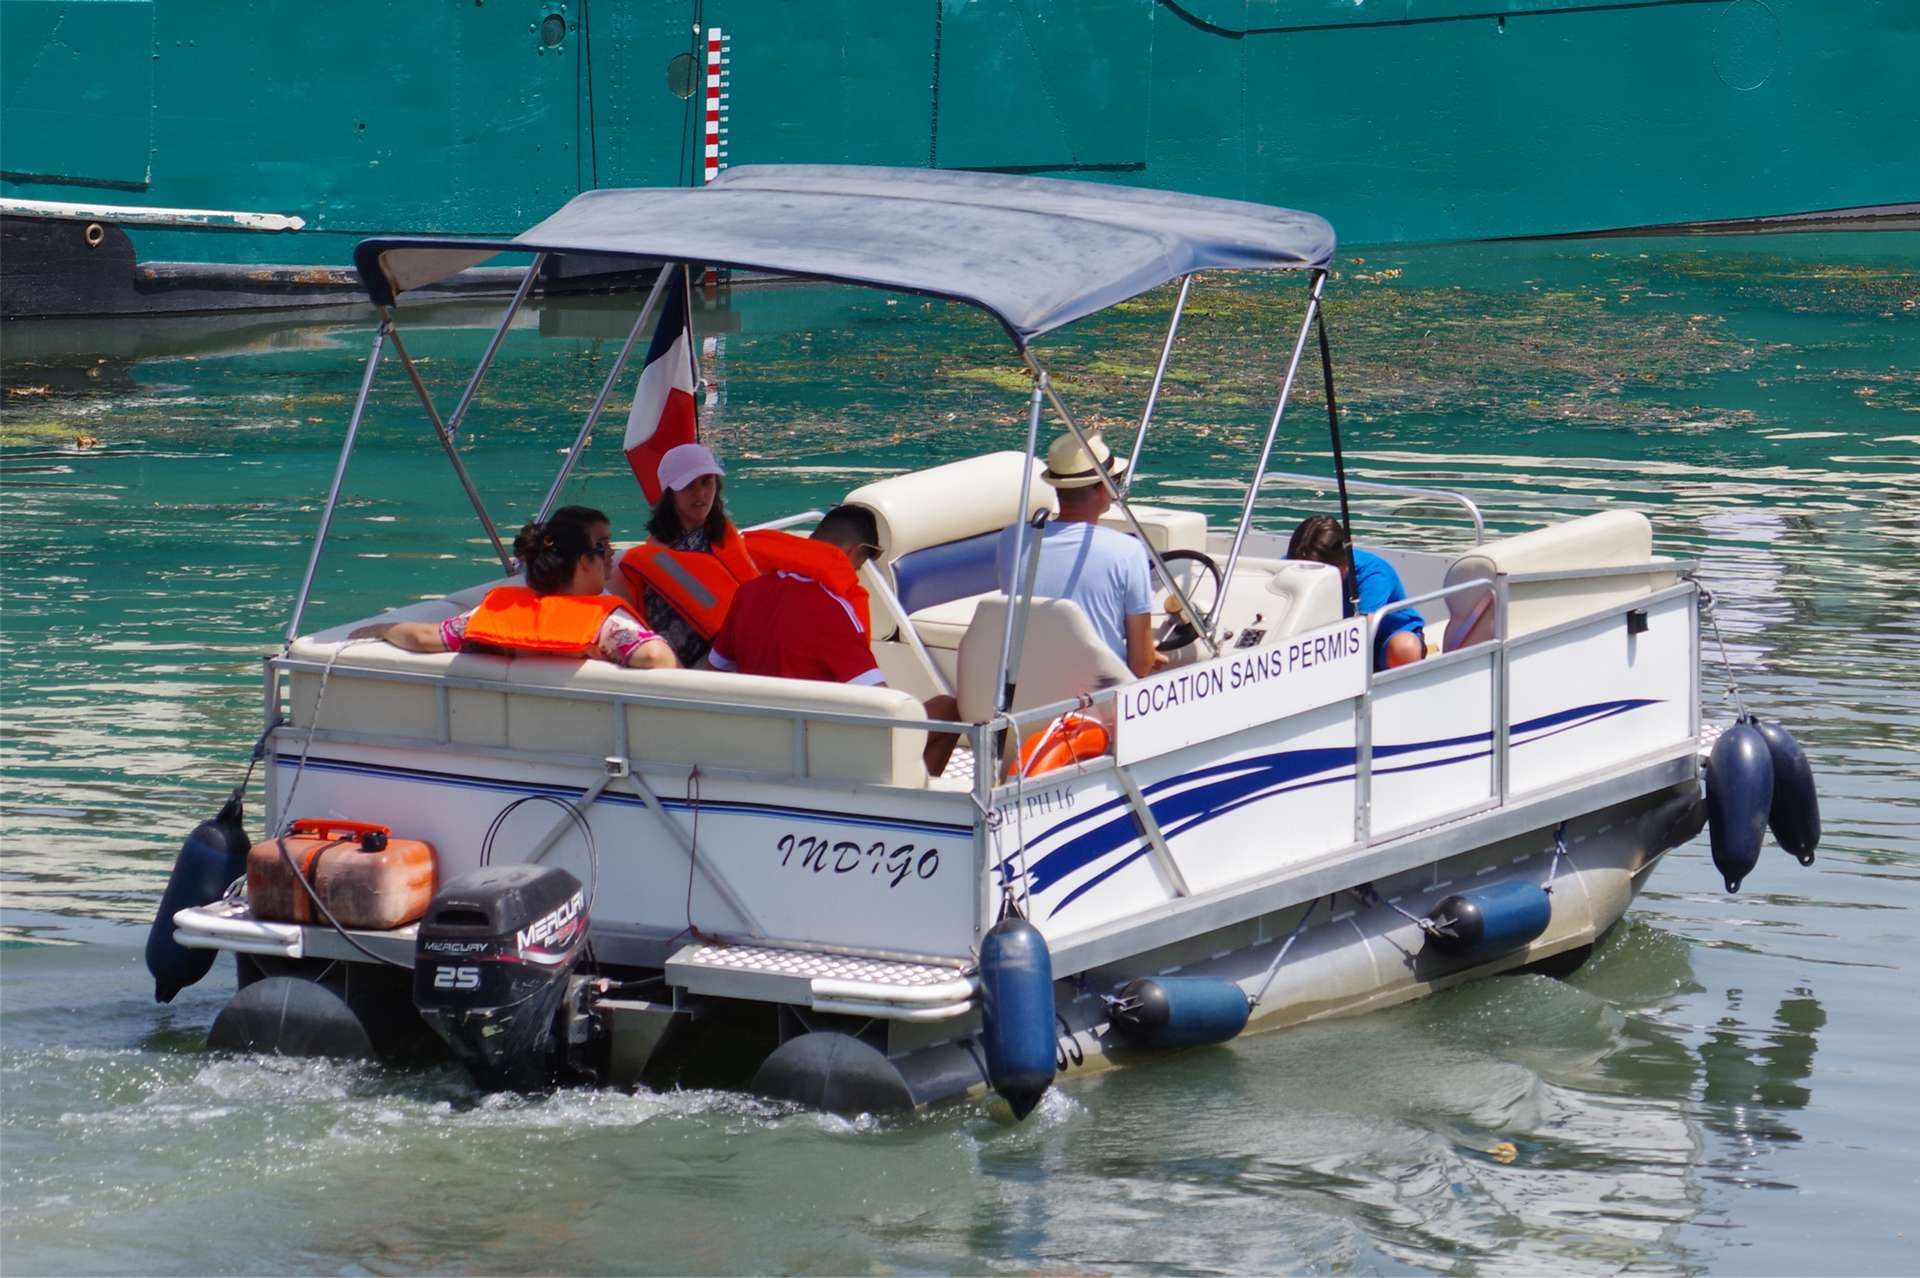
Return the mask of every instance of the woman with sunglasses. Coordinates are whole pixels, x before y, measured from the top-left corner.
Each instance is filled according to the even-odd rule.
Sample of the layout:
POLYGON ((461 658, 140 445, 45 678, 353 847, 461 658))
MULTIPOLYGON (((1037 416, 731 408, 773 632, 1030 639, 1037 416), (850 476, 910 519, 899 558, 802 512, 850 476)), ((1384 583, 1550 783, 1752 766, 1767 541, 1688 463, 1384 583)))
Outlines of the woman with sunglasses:
POLYGON ((474 609, 441 622, 381 622, 354 630, 350 639, 377 638, 415 652, 448 652, 467 648, 598 659, 633 668, 665 668, 677 665, 669 645, 641 621, 624 601, 605 592, 613 564, 609 521, 601 511, 572 505, 555 511, 546 522, 527 522, 515 539, 514 554, 524 564, 526 585, 495 587, 474 609))

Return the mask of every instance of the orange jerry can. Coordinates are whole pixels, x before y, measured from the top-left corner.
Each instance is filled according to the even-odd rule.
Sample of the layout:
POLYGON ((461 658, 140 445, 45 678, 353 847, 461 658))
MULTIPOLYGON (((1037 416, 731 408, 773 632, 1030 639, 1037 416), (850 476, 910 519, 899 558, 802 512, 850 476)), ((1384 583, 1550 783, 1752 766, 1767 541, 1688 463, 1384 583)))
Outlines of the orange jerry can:
POLYGON ((283 837, 253 844, 247 860, 248 893, 253 916, 261 920, 319 923, 325 920, 287 866, 289 857, 342 927, 367 930, 390 930, 418 920, 424 913, 437 886, 437 857, 431 845, 421 841, 392 837, 390 827, 372 823, 331 819, 299 819, 283 837))

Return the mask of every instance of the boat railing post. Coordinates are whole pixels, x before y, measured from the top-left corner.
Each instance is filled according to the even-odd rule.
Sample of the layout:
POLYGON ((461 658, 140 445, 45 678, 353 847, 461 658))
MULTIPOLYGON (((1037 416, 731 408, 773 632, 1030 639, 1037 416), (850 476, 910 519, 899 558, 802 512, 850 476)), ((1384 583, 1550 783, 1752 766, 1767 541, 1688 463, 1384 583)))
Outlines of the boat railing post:
POLYGON ((1692 606, 1688 608, 1689 624, 1689 734, 1698 739, 1702 727, 1700 649, 1700 588, 1697 581, 1689 580, 1693 595, 1692 606))
MULTIPOLYGON (((1046 370, 1034 366, 1035 384, 1030 400, 1029 423, 1015 529, 1014 553, 1009 563, 1016 569, 1024 562, 1028 521, 1030 515, 1033 477, 1032 468, 1036 453, 1042 404, 1048 381, 1046 370)), ((1016 612, 1026 605, 1016 592, 1010 592, 1009 604, 1004 621, 996 709, 1003 714, 1009 710, 1014 693, 1016 612)))
MULTIPOLYGON (((510 573, 512 569, 511 557, 485 507, 484 503, 458 453, 452 433, 440 416, 426 387, 400 337, 395 323, 390 334, 393 347, 405 370, 446 454, 482 525, 504 570, 510 573)), ((382 308, 391 322, 391 314, 382 308)))
POLYGON ((898 623, 900 632, 923 670, 938 693, 951 695, 954 691, 928 651, 897 595, 876 562, 869 560, 859 571, 858 576, 866 585, 870 595, 879 598, 898 623))
MULTIPOLYGON (((1219 595, 1214 608, 1215 615, 1223 608, 1229 595, 1232 577, 1249 531, 1255 507, 1276 437, 1319 306, 1327 272, 1322 268, 1314 272, 1306 311, 1291 354, 1274 413, 1265 436, 1255 472, 1249 488, 1223 573, 1219 595)), ((1207 619, 1209 630, 1217 616, 1209 615, 1207 619)))
POLYGON ((1363 846, 1371 842, 1371 823, 1372 717, 1374 684, 1374 672, 1371 658, 1374 630, 1378 623, 1377 618, 1370 615, 1363 620, 1366 641, 1363 651, 1367 656, 1363 688, 1356 701, 1355 722, 1356 739, 1355 748, 1356 767, 1355 780, 1354 839, 1363 846))
POLYGON ((654 313, 675 264, 667 263, 662 266, 654 285, 581 427, 535 517, 539 521, 545 521, 553 507, 629 358, 633 347, 654 313))
POLYGON ((1503 806, 1510 794, 1509 757, 1510 662, 1508 632, 1508 584, 1504 574, 1496 574, 1492 583, 1495 597, 1495 637, 1493 681, 1495 746, 1494 753, 1494 786, 1492 796, 1503 806))
POLYGON ((1181 285, 1132 449, 1125 478, 1121 488, 1122 494, 1130 492, 1156 404, 1162 385, 1193 278, 1190 273, 1182 277, 1181 285))
POLYGON ((527 270, 455 408, 446 421, 446 431, 451 436, 456 436, 484 378, 488 372, 518 311, 523 304, 546 261, 547 254, 543 252, 536 255, 527 270))
MULTIPOLYGON (((1096 468, 1096 475, 1129 525, 1130 529, 1147 554, 1155 572, 1180 602, 1185 616, 1195 617, 1200 615, 1185 590, 1167 567, 1164 558, 1154 546, 1131 508, 1128 498, 1106 471, 1096 468)), ((1049 381, 1044 386, 1048 399, 1077 442, 1091 456, 1089 436, 1073 416, 1049 381)), ((1208 625, 1200 629, 1199 638, 1206 646, 1211 656, 1218 656, 1221 650, 1211 631, 1211 616, 1208 625)), ((1037 375, 1043 371, 1029 353, 1028 362, 1037 375)), ((1224 600, 1224 578, 1221 595, 1224 600)))
POLYGON ((372 386, 391 327, 391 319, 383 317, 377 325, 366 367, 350 418, 315 539, 285 638, 289 644, 297 636, 322 552, 328 536, 345 476, 372 386))
POLYGON ((994 924, 995 897, 992 854, 996 816, 991 803, 996 772, 988 755, 994 735, 991 724, 972 725, 969 733, 975 761, 974 790, 975 818, 974 825, 975 941, 976 946, 994 924))

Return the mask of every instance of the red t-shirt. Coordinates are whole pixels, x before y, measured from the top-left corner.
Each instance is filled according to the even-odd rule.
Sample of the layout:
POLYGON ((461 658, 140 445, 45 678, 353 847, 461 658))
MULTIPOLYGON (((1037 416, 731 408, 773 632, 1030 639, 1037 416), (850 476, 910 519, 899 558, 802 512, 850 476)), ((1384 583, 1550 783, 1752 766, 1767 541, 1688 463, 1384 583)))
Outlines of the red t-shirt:
POLYGON ((740 585, 707 659, 717 669, 757 675, 872 685, 884 685, 884 677, 874 660, 868 639, 852 606, 814 579, 784 570, 758 576, 740 585))

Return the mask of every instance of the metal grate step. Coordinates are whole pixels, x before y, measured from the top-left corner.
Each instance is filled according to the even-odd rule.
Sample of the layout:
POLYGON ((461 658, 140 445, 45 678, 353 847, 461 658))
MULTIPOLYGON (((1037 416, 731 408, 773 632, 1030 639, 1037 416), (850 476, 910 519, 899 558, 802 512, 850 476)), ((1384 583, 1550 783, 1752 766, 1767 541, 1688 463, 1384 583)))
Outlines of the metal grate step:
POLYGON ((917 1021, 944 1020, 970 1012, 978 983, 970 968, 954 964, 882 959, 836 953, 702 940, 688 943, 668 958, 664 967, 669 983, 691 993, 807 1006, 818 1011, 917 1021))

